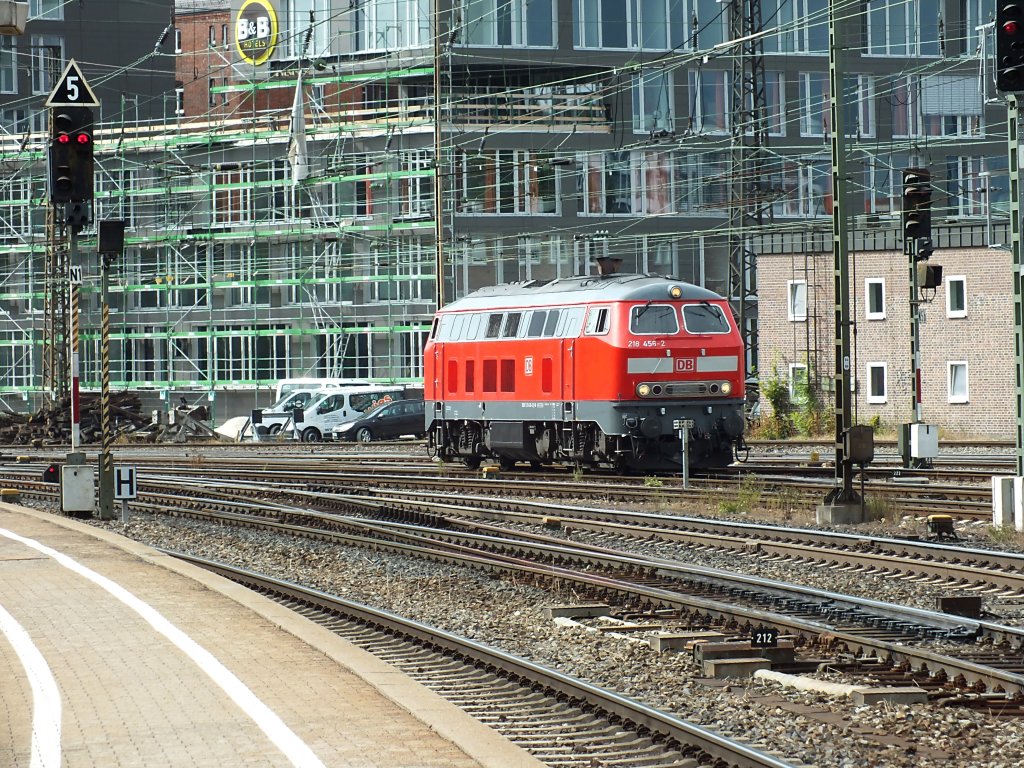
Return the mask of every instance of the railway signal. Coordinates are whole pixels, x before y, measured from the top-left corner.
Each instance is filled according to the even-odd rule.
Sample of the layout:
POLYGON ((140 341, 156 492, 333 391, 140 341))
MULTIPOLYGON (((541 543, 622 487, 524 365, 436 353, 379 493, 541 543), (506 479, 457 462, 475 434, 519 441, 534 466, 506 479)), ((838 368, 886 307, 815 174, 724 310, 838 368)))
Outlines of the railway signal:
POLYGON ((93 119, 92 110, 86 107, 64 107, 53 111, 52 134, 49 147, 50 189, 50 202, 59 203, 87 202, 93 198, 93 175, 94 171, 93 148, 93 119))
POLYGON ((1002 2, 997 0, 996 37, 996 84, 998 90, 1014 93, 1024 91, 1024 2, 1002 2))
POLYGON ((906 240, 918 240, 918 259, 927 259, 933 251, 931 244, 931 196, 930 173, 927 169, 904 169, 903 174, 903 227, 906 240))

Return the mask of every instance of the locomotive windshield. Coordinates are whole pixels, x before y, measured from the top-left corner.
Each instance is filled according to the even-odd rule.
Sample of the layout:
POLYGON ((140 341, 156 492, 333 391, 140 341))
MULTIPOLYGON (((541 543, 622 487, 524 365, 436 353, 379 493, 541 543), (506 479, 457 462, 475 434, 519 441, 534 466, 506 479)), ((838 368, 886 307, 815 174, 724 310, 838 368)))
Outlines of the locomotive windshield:
POLYGON ((654 305, 649 302, 644 305, 631 307, 630 324, 630 331, 634 334, 675 334, 679 330, 677 313, 672 305, 654 305))
POLYGON ((699 334, 729 333, 730 329, 729 323, 720 307, 705 301, 698 304, 690 304, 683 307, 684 325, 688 333, 699 334))

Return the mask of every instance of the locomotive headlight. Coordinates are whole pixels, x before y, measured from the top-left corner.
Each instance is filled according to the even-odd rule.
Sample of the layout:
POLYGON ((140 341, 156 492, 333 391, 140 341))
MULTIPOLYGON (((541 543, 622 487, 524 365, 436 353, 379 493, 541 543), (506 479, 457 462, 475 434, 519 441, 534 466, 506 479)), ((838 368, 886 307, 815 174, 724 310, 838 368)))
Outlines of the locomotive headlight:
POLYGON ((649 384, 644 383, 639 385, 636 390, 639 397, 648 397, 651 392, 651 388, 649 384))
POLYGON ((669 288, 669 294, 670 298, 675 299, 681 298, 683 292, 681 287, 677 285, 674 285, 669 288))
POLYGON ((727 382, 722 382, 721 387, 721 393, 724 395, 728 395, 732 392, 732 387, 731 383, 726 381, 727 382))

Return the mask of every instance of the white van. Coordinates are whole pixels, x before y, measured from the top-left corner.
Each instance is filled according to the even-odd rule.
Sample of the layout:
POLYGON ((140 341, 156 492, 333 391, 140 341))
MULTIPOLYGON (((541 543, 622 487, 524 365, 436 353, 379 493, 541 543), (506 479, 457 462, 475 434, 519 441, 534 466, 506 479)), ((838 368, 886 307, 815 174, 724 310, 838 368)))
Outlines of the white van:
POLYGON ((257 430, 257 435, 266 435, 273 436, 278 434, 291 417, 295 408, 304 408, 310 401, 315 396, 322 390, 328 388, 318 387, 298 388, 285 394, 272 405, 261 410, 261 420, 262 430, 257 430))
POLYGON ((349 378, 292 378, 279 380, 276 386, 275 395, 275 403, 288 393, 301 389, 311 391, 326 387, 336 387, 370 385, 369 381, 365 379, 349 378))
POLYGON ((316 442, 335 439, 334 431, 339 425, 355 419, 367 411, 383 403, 414 397, 422 397, 422 388, 408 388, 404 385, 369 385, 365 386, 323 389, 318 391, 301 412, 295 413, 295 418, 287 422, 284 429, 291 428, 293 437, 304 442, 316 442))

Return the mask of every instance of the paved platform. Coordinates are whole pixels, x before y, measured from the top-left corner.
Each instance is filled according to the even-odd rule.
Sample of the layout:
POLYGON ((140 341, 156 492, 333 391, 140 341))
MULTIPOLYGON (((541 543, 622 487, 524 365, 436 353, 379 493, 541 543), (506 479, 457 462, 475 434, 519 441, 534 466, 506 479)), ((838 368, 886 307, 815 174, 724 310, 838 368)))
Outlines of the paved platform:
POLYGON ((290 766, 343 768, 541 768, 542 763, 394 668, 309 621, 244 588, 113 533, 70 519, 0 502, 0 766, 16 768, 66 768, 290 766))

